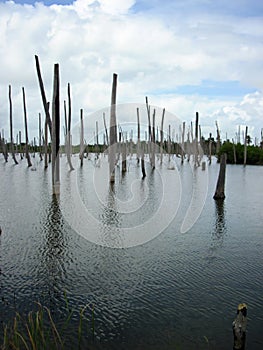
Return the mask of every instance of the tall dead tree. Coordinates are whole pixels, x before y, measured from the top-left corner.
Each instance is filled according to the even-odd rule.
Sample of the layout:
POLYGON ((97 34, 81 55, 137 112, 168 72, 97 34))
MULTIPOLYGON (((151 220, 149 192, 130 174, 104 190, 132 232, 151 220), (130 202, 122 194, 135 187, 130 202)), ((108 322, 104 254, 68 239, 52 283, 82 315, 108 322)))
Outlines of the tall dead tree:
POLYGON ((140 140, 140 121, 139 112, 139 108, 137 108, 137 162, 139 165, 140 157, 140 147, 141 149, 140 140))
POLYGON ((199 166, 200 165, 199 160, 199 155, 198 142, 198 138, 199 122, 199 116, 198 112, 196 112, 195 129, 195 154, 194 152, 195 156, 195 166, 199 166))
POLYGON ((18 161, 16 159, 15 152, 14 152, 13 135, 13 131, 12 114, 12 102, 11 89, 11 85, 9 85, 9 107, 10 125, 10 145, 12 157, 14 161, 15 164, 18 164, 18 161))
POLYGON ((68 83, 68 90, 67 88, 68 96, 68 115, 67 117, 66 103, 64 100, 64 105, 65 125, 65 144, 67 159, 68 164, 70 168, 70 171, 74 170, 74 168, 71 161, 71 100, 70 87, 70 83, 68 83))
POLYGON ((23 103, 24 116, 25 132, 25 153, 28 164, 28 167, 31 167, 32 165, 30 155, 28 149, 28 135, 27 118, 26 101, 25 95, 25 91, 24 87, 22 87, 23 103))
POLYGON ((155 108, 153 112, 152 127, 152 148, 151 146, 152 152, 152 169, 155 169, 155 150, 156 146, 155 141, 155 112, 156 114, 155 108))
POLYGON ((151 122, 150 111, 150 107, 148 103, 148 99, 147 95, 145 99, 146 101, 146 105, 148 120, 148 151, 151 165, 152 165, 151 152, 151 143, 152 139, 151 122))
POLYGON ((0 131, 0 144, 2 151, 3 157, 4 155, 5 162, 8 162, 8 154, 6 146, 4 136, 3 138, 0 131))
POLYGON ((84 148, 84 132, 83 115, 83 109, 80 109, 80 151, 79 155, 80 161, 80 165, 82 168, 83 164, 84 154, 85 149, 84 148))
POLYGON ((42 155, 42 136, 41 121, 41 113, 39 113, 39 151, 40 161, 42 161, 43 160, 42 155))
POLYGON ((60 89, 59 68, 59 64, 55 64, 54 67, 53 93, 52 106, 52 186, 53 194, 60 194, 60 167, 59 169, 60 163, 59 151, 60 143, 60 89))
POLYGON ((247 158, 247 139, 248 131, 248 127, 247 125, 245 131, 244 146, 244 166, 246 166, 247 158))
POLYGON ((45 121, 44 136, 44 167, 45 169, 48 168, 48 125, 47 120, 45 117, 45 121))
POLYGON ((165 107, 163 110, 161 123, 160 136, 160 149, 161 147, 160 152, 161 152, 160 157, 160 162, 162 165, 163 159, 163 150, 164 134, 163 130, 164 126, 164 121, 165 111, 165 107))
POLYGON ((223 200, 225 197, 225 190, 224 192, 225 186, 225 182, 226 164, 226 160, 227 156, 225 153, 221 155, 220 162, 220 167, 218 179, 215 193, 213 198, 216 200, 223 200))
POLYGON ((221 143, 220 136, 220 132, 219 127, 217 121, 215 121, 217 133, 217 136, 216 141, 217 139, 216 148, 216 153, 217 155, 220 149, 221 143))
POLYGON ((117 75, 115 72, 113 75, 112 89, 111 100, 110 121, 110 137, 109 158, 109 166, 110 182, 113 183, 115 182, 115 166, 117 135, 116 111, 116 104, 117 84, 117 75))
POLYGON ((48 106, 48 104, 45 93, 44 85, 41 74, 39 60, 37 55, 35 55, 35 60, 37 73, 40 89, 41 94, 43 103, 43 105, 47 121, 49 128, 51 139, 52 137, 52 124, 48 106))
POLYGON ((236 149, 234 139, 232 139, 233 147, 233 151, 234 163, 235 165, 237 160, 236 159, 236 149))
POLYGON ((208 155, 209 161, 209 165, 211 165, 212 157, 212 135, 210 132, 209 137, 209 157, 208 155))
POLYGON ((109 146, 109 140, 107 126, 106 124, 105 113, 103 113, 103 119, 105 131, 106 143, 107 146, 109 146))
POLYGON ((184 144, 185 128, 185 122, 183 122, 182 134, 181 147, 181 164, 183 164, 184 160, 184 152, 185 154, 184 149, 184 144))

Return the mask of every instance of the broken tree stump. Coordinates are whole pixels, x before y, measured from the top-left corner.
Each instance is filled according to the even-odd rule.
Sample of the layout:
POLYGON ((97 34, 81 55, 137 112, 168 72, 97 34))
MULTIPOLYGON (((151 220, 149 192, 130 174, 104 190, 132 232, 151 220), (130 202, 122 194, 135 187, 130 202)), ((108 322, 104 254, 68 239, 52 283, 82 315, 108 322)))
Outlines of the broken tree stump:
POLYGON ((221 155, 220 162, 220 167, 218 179, 215 193, 213 198, 216 200, 223 200, 225 197, 224 189, 225 187, 225 182, 226 164, 226 160, 227 156, 225 153, 221 155))
POLYGON ((242 303, 238 305, 237 311, 237 315, 235 319, 232 324, 232 325, 234 340, 233 350, 244 350, 245 348, 246 333, 247 321, 247 305, 244 303, 242 303))

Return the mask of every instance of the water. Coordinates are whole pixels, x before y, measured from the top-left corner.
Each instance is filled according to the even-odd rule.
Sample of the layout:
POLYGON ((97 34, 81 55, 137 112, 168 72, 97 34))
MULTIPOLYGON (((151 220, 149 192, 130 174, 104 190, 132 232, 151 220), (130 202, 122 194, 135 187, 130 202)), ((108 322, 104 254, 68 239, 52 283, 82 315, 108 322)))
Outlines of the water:
MULTIPOLYGON (((215 161, 206 170, 206 176, 200 168, 192 170, 186 163, 182 168, 178 159, 175 170, 167 170, 167 166, 158 167, 152 174, 147 167, 147 176, 143 183, 135 158, 128 161, 128 173, 123 177, 117 169, 114 189, 109 188, 107 180, 107 168, 102 157, 100 167, 96 169, 94 160, 85 160, 83 169, 79 169, 79 160, 75 156, 73 160, 76 171, 68 173, 65 157, 61 157, 61 194, 60 198, 52 197, 50 169, 43 171, 43 165, 35 158, 36 172, 28 169, 24 160, 16 167, 10 159, 6 165, 1 157, 0 168, 0 223, 3 232, 0 239, 0 322, 8 322, 16 311, 24 313, 36 308, 36 300, 50 308, 59 325, 67 311, 64 295, 65 291, 71 308, 76 310, 67 331, 69 349, 77 347, 78 311, 88 303, 86 313, 87 325, 83 334, 83 348, 89 346, 93 349, 207 349, 232 349, 233 340, 231 324, 234 318, 237 305, 241 302, 248 303, 248 327, 246 349, 255 350, 263 348, 262 324, 263 288, 263 230, 262 226, 263 218, 263 167, 227 166, 226 183, 226 198, 223 204, 216 204, 213 198, 219 167, 215 161), (70 209, 74 210, 74 204, 70 203, 70 186, 76 185, 85 208, 98 224, 94 237, 100 237, 101 245, 94 244, 76 233, 66 215, 70 209), (144 244, 124 249, 111 248, 106 245, 126 243, 115 239, 126 229, 136 230, 144 222, 152 224, 151 233, 164 226, 163 232, 144 244), (193 216, 200 215, 190 230, 180 231, 192 197, 197 200, 192 203, 193 216), (162 203, 164 210, 155 222, 164 182, 168 182, 171 190, 167 200, 162 203), (95 336, 93 337, 91 315, 92 304, 94 308, 95 320, 95 336), (208 191, 203 209, 200 205, 205 194, 197 189, 201 187, 208 191), (207 175, 207 186, 199 185, 207 175)), ((85 229, 92 238, 94 226, 87 227, 84 221, 85 229)), ((78 217, 74 225, 78 228, 78 217)), ((80 220, 84 219, 80 212, 80 220)))

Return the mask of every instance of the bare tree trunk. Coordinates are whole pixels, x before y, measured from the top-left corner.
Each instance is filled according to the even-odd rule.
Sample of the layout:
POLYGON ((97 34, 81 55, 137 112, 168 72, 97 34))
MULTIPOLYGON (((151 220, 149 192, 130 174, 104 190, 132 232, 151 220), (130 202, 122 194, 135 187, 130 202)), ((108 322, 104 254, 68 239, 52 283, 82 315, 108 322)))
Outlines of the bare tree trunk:
POLYGON ((45 169, 48 168, 48 125, 46 117, 45 119, 45 135, 44 152, 44 163, 45 165, 44 164, 45 169))
POLYGON ((124 138, 123 136, 122 149, 122 173, 125 173, 127 170, 127 143, 124 139, 124 138))
POLYGON ((15 164, 19 164, 18 163, 15 156, 13 140, 13 131, 12 114, 12 104, 11 89, 11 85, 9 85, 9 107, 10 115, 9 113, 10 119, 10 142, 12 158, 13 158, 15 164))
POLYGON ((140 157, 140 151, 141 147, 140 142, 140 121, 139 112, 139 108, 137 108, 137 162, 139 165, 140 157))
POLYGON ((222 154, 221 156, 220 163, 220 169, 217 184, 216 190, 213 198, 216 200, 221 200, 225 198, 225 194, 224 190, 225 186, 225 182, 226 164, 226 159, 227 155, 226 154, 222 154))
POLYGON ((181 164, 183 164, 184 160, 184 152, 185 154, 184 149, 184 144, 185 128, 185 122, 183 122, 182 138, 181 147, 181 164))
POLYGON ((59 64, 55 64, 54 67, 53 95, 52 104, 52 184, 53 194, 60 194, 60 167, 59 169, 60 163, 59 151, 60 143, 60 89, 59 82, 60 84, 59 75, 59 64))
POLYGON ((39 151, 40 161, 41 161, 43 160, 42 155, 42 149, 41 134, 42 134, 41 127, 41 115, 39 112, 39 151))
POLYGON ((156 147, 155 142, 155 114, 156 112, 154 108, 153 115, 152 132, 152 148, 151 146, 152 150, 152 168, 154 171, 155 167, 155 145, 156 147))
POLYGON ((64 100, 64 105, 65 123, 65 134, 66 132, 65 139, 65 144, 67 159, 70 169, 70 171, 74 170, 74 168, 71 161, 71 98, 70 89, 70 85, 68 82, 68 117, 67 119, 66 103, 64 100))
POLYGON ((42 97, 43 105, 45 112, 48 125, 49 126, 50 136, 52 139, 52 124, 50 115, 48 105, 46 98, 45 92, 44 85, 41 74, 39 60, 37 55, 35 55, 36 68, 37 72, 38 79, 40 88, 41 95, 42 97))
POLYGON ((168 130, 168 160, 170 163, 171 151, 171 126, 169 123, 168 130))
POLYGON ((26 104, 25 91, 24 87, 22 87, 23 101, 24 116, 25 130, 25 153, 28 164, 28 167, 31 167, 32 165, 30 155, 28 149, 28 134, 27 119, 26 104))
POLYGON ((244 303, 238 305, 237 311, 237 315, 235 319, 232 324, 233 334, 234 338, 234 342, 233 349, 236 350, 244 350, 245 348, 246 335, 247 319, 247 305, 244 303))
POLYGON ((117 133, 116 112, 116 103, 117 83, 117 75, 115 72, 113 75, 112 91, 111 100, 111 104, 110 125, 110 137, 109 158, 109 164, 110 182, 113 183, 115 182, 115 161, 116 153, 117 133))
POLYGON ((21 131, 19 131, 19 149, 20 157, 21 161, 23 158, 21 141, 22 139, 21 135, 21 131))
POLYGON ((209 137, 209 165, 211 165, 212 157, 212 135, 210 132, 209 137))
POLYGON ((165 109, 163 109, 162 119, 161 122, 160 137, 160 149, 161 147, 160 151, 161 153, 160 158, 160 162, 162 165, 163 159, 163 148, 164 136, 163 129, 164 125, 164 121, 165 109))
POLYGON ((148 120, 148 151, 150 160, 150 164, 152 165, 151 152, 151 143, 152 139, 151 126, 150 109, 150 107, 148 103, 148 98, 146 95, 146 105, 148 120))
POLYGON ((5 162, 8 162, 8 155, 5 142, 5 140, 6 139, 2 138, 1 132, 0 135, 0 143, 2 151, 3 157, 4 155, 5 162))
POLYGON ((145 166, 144 153, 144 146, 142 146, 142 150, 141 161, 142 174, 142 178, 143 180, 146 176, 145 166))
POLYGON ((216 153, 217 155, 220 149, 221 144, 220 137, 220 132, 217 121, 214 123, 216 123, 217 135, 216 151, 216 153))
POLYGON ((103 113, 103 118, 105 131, 106 139, 106 145, 109 146, 109 143, 108 132, 106 124, 105 113, 103 113))
POLYGON ((244 166, 246 166, 247 158, 247 137, 248 131, 248 127, 247 125, 245 131, 244 146, 244 166))
POLYGON ((195 166, 199 166, 200 165, 199 160, 198 142, 198 131, 199 115, 197 111, 196 113, 195 130, 195 166))
POLYGON ((84 150, 84 133, 83 116, 83 109, 80 109, 80 152, 79 156, 80 160, 80 164, 81 168, 83 166, 84 150))
POLYGON ((234 160, 234 164, 236 164, 236 150, 235 146, 234 139, 232 139, 233 147, 233 152, 234 160))

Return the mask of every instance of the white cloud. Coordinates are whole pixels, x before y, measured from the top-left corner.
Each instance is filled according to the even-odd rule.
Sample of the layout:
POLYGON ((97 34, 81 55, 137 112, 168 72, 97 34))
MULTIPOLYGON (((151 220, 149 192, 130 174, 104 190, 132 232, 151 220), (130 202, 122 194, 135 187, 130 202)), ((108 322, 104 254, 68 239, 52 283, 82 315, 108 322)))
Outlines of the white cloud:
MULTIPOLYGON (((259 73, 262 69, 263 44, 261 39, 262 33, 262 18, 258 17, 242 19, 236 17, 202 13, 181 16, 179 12, 166 13, 165 18, 153 12, 147 13, 142 11, 135 13, 131 11, 135 0, 77 0, 71 5, 53 5, 48 7, 39 2, 34 5, 19 5, 12 2, 0 3, 0 128, 8 129, 8 100, 7 96, 8 84, 12 84, 14 100, 14 127, 16 131, 23 127, 21 114, 22 106, 21 86, 25 86, 27 94, 28 117, 32 135, 37 134, 37 114, 43 111, 35 69, 34 54, 39 56, 48 99, 52 98, 52 86, 53 64, 59 61, 61 78, 61 101, 65 100, 67 82, 71 83, 72 93, 73 119, 76 123, 79 119, 79 109, 84 108, 85 115, 109 105, 110 99, 112 72, 118 73, 118 86, 117 99, 119 103, 144 103, 145 95, 149 95, 150 103, 165 108, 182 119, 190 122, 198 110, 205 130, 209 127, 214 128, 215 117, 219 120, 223 129, 234 130, 237 123, 246 122, 254 128, 256 134, 260 128, 262 113, 262 96, 263 82, 259 73), (171 92, 181 85, 199 85, 204 80, 224 81, 233 80, 239 81, 242 87, 252 88, 258 92, 244 96, 236 96, 212 97, 200 95, 182 96, 171 92)), ((92 117, 85 122, 92 128, 96 124, 92 117)))

